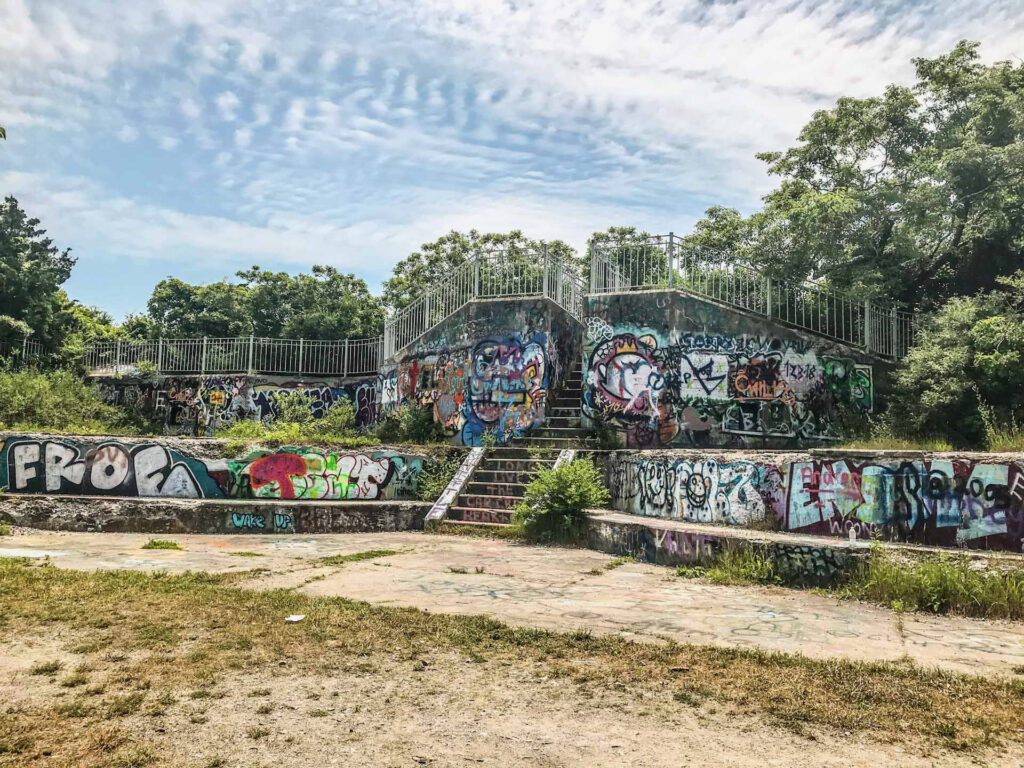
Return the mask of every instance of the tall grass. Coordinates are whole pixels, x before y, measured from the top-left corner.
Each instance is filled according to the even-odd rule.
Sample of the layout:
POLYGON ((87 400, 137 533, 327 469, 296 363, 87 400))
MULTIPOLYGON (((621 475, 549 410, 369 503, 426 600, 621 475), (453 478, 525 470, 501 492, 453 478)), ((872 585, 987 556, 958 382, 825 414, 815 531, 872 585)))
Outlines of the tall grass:
POLYGON ((102 402, 95 388, 87 385, 76 375, 67 371, 41 372, 27 370, 18 372, 0 371, 0 429, 91 434, 136 432, 139 427, 124 413, 102 402))

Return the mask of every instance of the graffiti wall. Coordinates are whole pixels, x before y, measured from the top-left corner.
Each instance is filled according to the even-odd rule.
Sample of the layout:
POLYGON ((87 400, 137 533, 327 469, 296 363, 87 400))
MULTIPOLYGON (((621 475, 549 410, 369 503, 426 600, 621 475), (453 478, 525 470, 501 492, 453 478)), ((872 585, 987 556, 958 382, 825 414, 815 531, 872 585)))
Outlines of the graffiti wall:
POLYGON ((473 302, 414 345, 400 362, 383 370, 381 386, 381 417, 396 414, 403 406, 429 411, 451 441, 463 445, 481 445, 489 432, 500 445, 544 424, 549 390, 560 380, 579 349, 573 345, 578 333, 566 312, 543 300, 473 302))
POLYGON ((310 398, 312 415, 321 419, 335 404, 349 401, 354 408, 356 427, 363 428, 371 426, 379 419, 380 381, 377 377, 358 380, 298 380, 280 377, 236 375, 161 377, 149 380, 113 379, 100 380, 97 385, 104 400, 113 405, 137 409, 161 427, 164 433, 170 435, 211 435, 239 420, 248 419, 271 423, 277 416, 276 395, 296 392, 310 398))
POLYGON ((255 453, 238 460, 202 458, 190 454, 182 446, 142 441, 92 440, 85 438, 11 436, 0 439, 0 485, 10 493, 182 498, 261 498, 291 500, 371 500, 415 498, 425 457, 388 451, 332 451, 316 448, 283 448, 255 453))
POLYGON ((909 541, 938 546, 959 546, 1024 551, 1024 461, 1001 461, 937 455, 930 458, 850 457, 817 458, 806 453, 733 455, 672 452, 648 453, 615 452, 608 457, 607 476, 614 508, 638 515, 833 536, 909 541))
POLYGON ((861 421, 872 409, 874 397, 874 367, 853 350, 673 292, 651 292, 590 298, 590 315, 584 333, 584 417, 589 423, 602 422, 619 434, 619 444, 635 449, 668 446, 743 447, 798 447, 824 444, 841 438, 854 421, 861 421))

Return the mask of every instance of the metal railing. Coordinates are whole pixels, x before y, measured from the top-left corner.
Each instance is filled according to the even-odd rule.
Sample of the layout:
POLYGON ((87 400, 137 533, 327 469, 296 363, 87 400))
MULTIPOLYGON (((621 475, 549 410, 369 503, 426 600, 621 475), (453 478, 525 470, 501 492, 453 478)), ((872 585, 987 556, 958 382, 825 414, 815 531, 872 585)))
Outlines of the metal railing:
POLYGON ((603 293, 662 288, 673 288, 686 291, 865 349, 872 353, 897 359, 903 357, 913 343, 916 331, 914 315, 894 306, 853 299, 839 292, 807 284, 799 285, 773 279, 751 267, 724 259, 721 255, 692 248, 682 248, 672 233, 667 236, 657 236, 638 244, 601 244, 590 247, 590 293, 603 293))
POLYGON ((0 363, 14 369, 39 365, 45 362, 49 351, 42 343, 25 338, 19 341, 0 341, 0 363))
POLYGON ((250 336, 249 337, 136 340, 120 340, 96 343, 86 352, 85 367, 94 375, 129 373, 150 366, 160 375, 244 373, 349 376, 375 375, 382 363, 382 338, 335 340, 279 339, 250 336))
POLYGON ((582 280, 568 263, 550 254, 547 245, 541 247, 514 248, 485 252, 465 262, 440 283, 427 289, 422 296, 386 320, 384 336, 384 357, 389 358, 415 341, 473 299, 547 297, 582 323, 584 308, 584 286, 582 280))

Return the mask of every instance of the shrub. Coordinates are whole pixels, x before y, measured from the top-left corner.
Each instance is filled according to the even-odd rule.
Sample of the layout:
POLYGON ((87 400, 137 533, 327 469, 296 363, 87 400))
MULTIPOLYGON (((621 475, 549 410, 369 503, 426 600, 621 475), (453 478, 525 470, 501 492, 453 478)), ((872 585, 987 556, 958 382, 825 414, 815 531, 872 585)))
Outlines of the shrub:
POLYGON ((608 503, 610 497, 597 468, 589 460, 578 460, 560 466, 556 469, 541 469, 528 487, 523 500, 517 508, 515 521, 529 538, 544 541, 580 539, 586 531, 586 508, 599 507, 608 503))
POLYGON ((419 409, 408 405, 404 405, 395 412, 390 413, 380 421, 375 431, 376 437, 383 442, 409 442, 419 444, 444 441, 445 437, 441 425, 434 421, 432 408, 419 409))
POLYGON ((279 393, 274 396, 275 422, 279 424, 298 424, 303 425, 310 424, 315 420, 312 411, 315 401, 311 398, 298 391, 279 393))
POLYGON ((336 403, 330 407, 323 418, 316 420, 315 424, 318 430, 327 434, 338 435, 355 434, 356 429, 355 420, 355 413, 352 403, 346 400, 336 403))
POLYGON ((424 464, 423 469, 418 478, 417 497, 425 501, 436 501, 447 486, 465 458, 465 454, 460 451, 451 450, 440 456, 429 458, 424 464))
POLYGON ((36 431, 83 433, 103 433, 125 431, 129 426, 127 417, 116 409, 102 402, 96 389, 87 385, 71 372, 61 371, 43 373, 34 371, 6 372, 0 371, 0 428, 36 431))

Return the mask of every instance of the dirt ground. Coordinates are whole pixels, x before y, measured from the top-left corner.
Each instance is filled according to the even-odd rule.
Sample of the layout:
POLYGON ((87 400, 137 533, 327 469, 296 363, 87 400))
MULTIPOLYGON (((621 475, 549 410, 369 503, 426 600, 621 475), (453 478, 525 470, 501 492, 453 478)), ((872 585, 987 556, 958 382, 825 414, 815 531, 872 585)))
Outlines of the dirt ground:
MULTIPOLYGON (((117 718, 116 731, 95 734, 99 750, 131 738, 148 747, 138 752, 124 745, 111 749, 110 767, 161 765, 188 768, 346 766, 621 766, 849 766, 1022 765, 1020 757, 1000 750, 962 754, 915 744, 884 744, 860 735, 798 734, 707 701, 681 706, 657 691, 592 689, 566 678, 546 678, 540 668, 475 663, 456 654, 437 654, 411 663, 368 657, 349 668, 316 675, 296 674, 288 669, 237 671, 208 689, 175 691, 173 697, 145 695, 137 711, 117 718)), ((76 660, 61 650, 63 637, 7 643, 0 661, 0 694, 8 712, 50 700, 73 699, 77 694, 61 687, 58 679, 29 673, 39 658, 64 658, 69 670, 76 660)), ((21 756, 0 754, 0 765, 20 765, 21 756)), ((95 679, 100 671, 117 672, 93 668, 88 675, 95 679)), ((55 753, 54 765, 77 765, 61 761, 55 753)))

